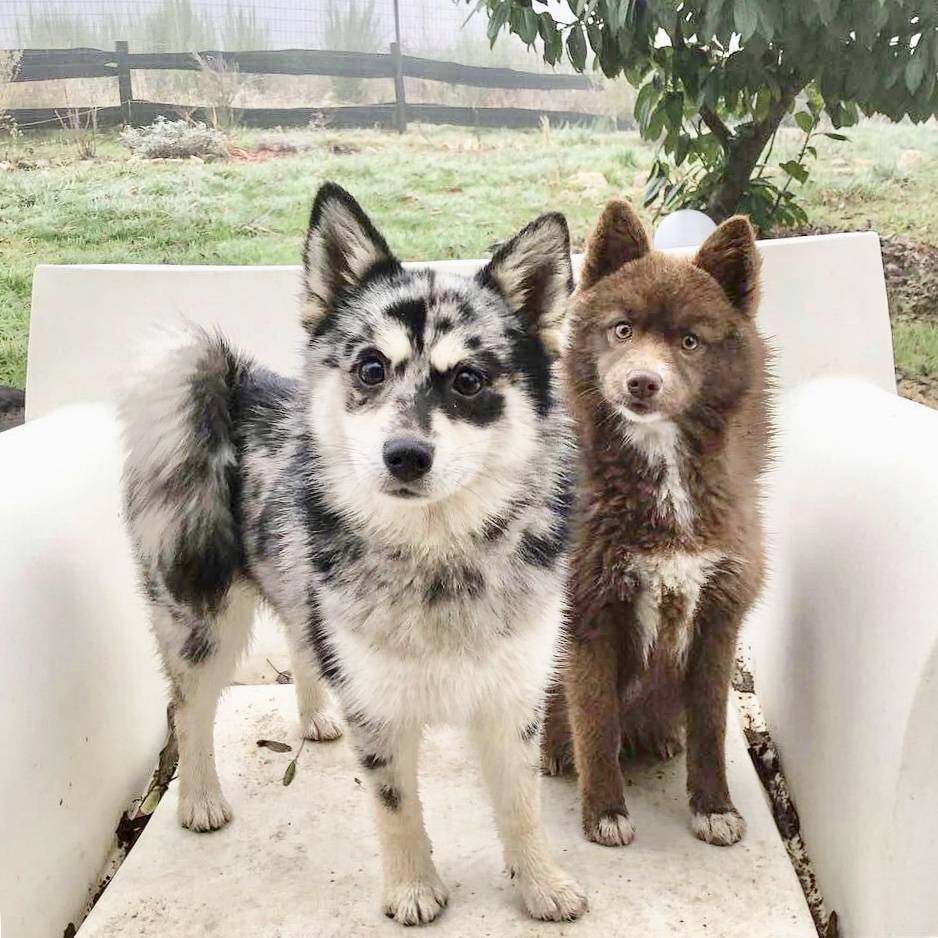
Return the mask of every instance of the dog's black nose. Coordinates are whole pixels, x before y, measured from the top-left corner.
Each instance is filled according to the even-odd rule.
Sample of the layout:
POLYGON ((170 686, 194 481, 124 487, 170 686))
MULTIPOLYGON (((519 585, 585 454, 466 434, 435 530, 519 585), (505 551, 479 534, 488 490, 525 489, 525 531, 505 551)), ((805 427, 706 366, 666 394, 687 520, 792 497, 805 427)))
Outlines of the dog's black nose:
POLYGON ((403 437, 387 441, 383 448, 383 456, 385 464, 392 475, 399 480, 406 483, 412 482, 424 476, 432 467, 434 454, 432 446, 417 438, 411 437, 403 437))
POLYGON ((630 394, 637 399, 644 400, 652 397, 660 391, 662 384, 661 376, 655 372, 647 371, 632 371, 627 378, 627 386, 630 394))

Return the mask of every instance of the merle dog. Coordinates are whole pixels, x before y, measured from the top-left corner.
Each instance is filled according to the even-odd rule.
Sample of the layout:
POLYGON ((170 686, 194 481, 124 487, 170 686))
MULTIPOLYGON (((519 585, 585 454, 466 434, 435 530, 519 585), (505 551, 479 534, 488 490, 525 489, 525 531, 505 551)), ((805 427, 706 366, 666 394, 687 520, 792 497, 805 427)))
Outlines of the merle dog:
POLYGON ((172 345, 122 406, 128 449, 125 477, 128 517, 157 638, 176 702, 175 719, 180 751, 179 816, 182 826, 203 831, 219 828, 231 818, 213 763, 213 724, 217 701, 248 641, 256 600, 267 600, 282 619, 290 646, 303 732, 310 739, 332 739, 341 733, 325 685, 333 689, 373 793, 384 861, 384 912, 405 924, 430 922, 445 906, 448 894, 434 867, 417 792, 418 747, 425 725, 467 724, 491 792, 508 865, 532 917, 570 921, 586 910, 584 892, 553 860, 540 821, 538 734, 543 699, 557 655, 563 610, 565 547, 571 495, 571 434, 557 390, 556 364, 572 281, 567 227, 561 215, 544 214, 503 245, 479 273, 469 278, 403 267, 358 204, 341 188, 327 183, 316 196, 305 247, 304 366, 296 381, 274 375, 233 350, 223 338, 192 330, 172 345))

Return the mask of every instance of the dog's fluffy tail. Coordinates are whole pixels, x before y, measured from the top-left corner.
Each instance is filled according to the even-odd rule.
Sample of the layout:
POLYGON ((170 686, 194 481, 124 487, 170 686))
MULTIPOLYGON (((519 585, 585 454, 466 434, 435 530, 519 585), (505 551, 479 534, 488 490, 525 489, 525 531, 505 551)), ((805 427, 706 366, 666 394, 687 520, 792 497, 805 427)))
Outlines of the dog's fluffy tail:
POLYGON ((236 416, 239 387, 251 364, 233 351, 221 336, 193 328, 168 334, 150 363, 122 398, 120 409, 126 447, 124 497, 131 533, 148 581, 157 580, 175 601, 185 603, 204 615, 215 611, 244 562, 239 517, 239 472, 236 416))

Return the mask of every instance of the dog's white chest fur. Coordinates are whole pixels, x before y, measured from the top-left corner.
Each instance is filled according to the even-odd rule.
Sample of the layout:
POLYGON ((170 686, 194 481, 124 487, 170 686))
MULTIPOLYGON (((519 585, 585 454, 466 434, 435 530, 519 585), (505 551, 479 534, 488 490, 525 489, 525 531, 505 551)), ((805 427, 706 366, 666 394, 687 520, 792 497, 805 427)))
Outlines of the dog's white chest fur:
POLYGON ((358 603, 352 608, 335 596, 324 595, 324 611, 337 623, 332 636, 338 657, 345 663, 346 683, 343 691, 346 702, 379 718, 430 724, 463 724, 497 695, 515 719, 523 720, 532 700, 537 700, 554 667, 563 607, 563 592, 558 588, 538 592, 537 598, 496 594, 465 604, 449 603, 449 615, 442 609, 431 614, 416 601, 408 603, 385 594, 381 610, 377 602, 366 616, 358 603))
POLYGON ((672 421, 658 421, 648 424, 629 422, 624 429, 625 440, 646 458, 650 467, 663 469, 656 496, 661 514, 670 512, 679 528, 688 534, 693 530, 694 512, 692 501, 683 476, 684 469, 678 428, 672 421))
POLYGON ((718 551, 686 552, 674 551, 670 552, 637 555, 632 561, 632 570, 638 580, 639 587, 636 604, 636 618, 640 629, 643 655, 646 662, 656 645, 663 644, 663 650, 678 666, 683 667, 693 638, 694 620, 702 590, 722 557, 718 551))

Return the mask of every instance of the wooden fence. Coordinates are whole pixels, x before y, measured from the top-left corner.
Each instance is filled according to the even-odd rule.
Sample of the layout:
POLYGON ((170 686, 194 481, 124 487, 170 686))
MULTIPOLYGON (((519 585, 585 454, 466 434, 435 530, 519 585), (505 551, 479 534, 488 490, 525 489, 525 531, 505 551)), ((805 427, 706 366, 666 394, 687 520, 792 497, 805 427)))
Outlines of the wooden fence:
MULTIPOLYGON (((139 100, 134 97, 132 75, 135 70, 198 70, 227 68, 244 74, 307 75, 394 80, 395 101, 382 104, 295 108, 240 108, 236 110, 238 122, 251 127, 303 126, 315 119, 334 127, 385 127, 405 131, 408 121, 468 126, 513 128, 536 127, 545 115, 552 123, 582 124, 596 122, 598 115, 578 111, 507 107, 466 107, 406 102, 404 78, 411 78, 484 88, 552 91, 593 89, 593 84, 583 75, 526 72, 507 68, 481 67, 403 55, 395 42, 387 54, 294 49, 266 51, 215 51, 160 53, 129 53, 128 42, 118 41, 113 52, 96 49, 24 49, 14 82, 87 78, 114 78, 118 84, 120 106, 94 108, 97 127, 149 124, 159 116, 174 118, 183 113, 196 119, 209 120, 211 109, 139 100)), ((22 130, 60 124, 67 108, 26 108, 9 111, 22 130)))

